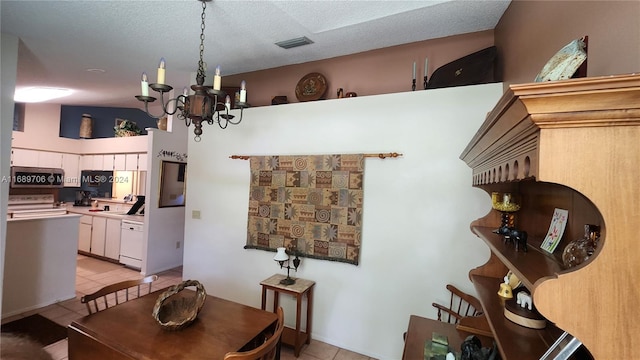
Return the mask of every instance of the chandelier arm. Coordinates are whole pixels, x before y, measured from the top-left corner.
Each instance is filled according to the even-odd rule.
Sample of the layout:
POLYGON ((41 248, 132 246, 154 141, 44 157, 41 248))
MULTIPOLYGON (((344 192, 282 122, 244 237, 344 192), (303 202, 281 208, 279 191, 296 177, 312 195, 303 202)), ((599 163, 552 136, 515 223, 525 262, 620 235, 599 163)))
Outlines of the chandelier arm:
MULTIPOLYGON (((218 124, 221 129, 226 129, 226 126, 227 128, 229 122, 228 119, 223 117, 225 121, 224 122, 224 127, 223 125, 223 121, 221 120, 220 119, 221 115, 220 117, 219 111, 218 113, 217 119, 218 124)), ((227 117, 228 115, 228 109, 227 112, 227 117)), ((225 108, 226 110, 226 105, 225 108)))
POLYGON ((235 122, 229 119, 227 120, 230 124, 234 125, 238 125, 242 120, 243 114, 243 108, 241 108, 241 111, 239 119, 236 121, 235 122))
POLYGON ((161 117, 165 115, 164 113, 157 115, 152 114, 149 110, 148 107, 148 101, 144 101, 145 107, 145 111, 147 115, 153 118, 158 119, 161 117))

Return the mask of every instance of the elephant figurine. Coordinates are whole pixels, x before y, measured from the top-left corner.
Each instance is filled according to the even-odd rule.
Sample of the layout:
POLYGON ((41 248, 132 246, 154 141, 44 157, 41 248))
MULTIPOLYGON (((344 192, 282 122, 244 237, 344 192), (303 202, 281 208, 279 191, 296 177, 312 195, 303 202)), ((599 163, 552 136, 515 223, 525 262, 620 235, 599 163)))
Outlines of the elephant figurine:
POLYGON ((525 306, 528 310, 532 310, 532 300, 531 295, 524 291, 521 291, 517 293, 516 298, 516 303, 522 307, 525 308, 525 306))

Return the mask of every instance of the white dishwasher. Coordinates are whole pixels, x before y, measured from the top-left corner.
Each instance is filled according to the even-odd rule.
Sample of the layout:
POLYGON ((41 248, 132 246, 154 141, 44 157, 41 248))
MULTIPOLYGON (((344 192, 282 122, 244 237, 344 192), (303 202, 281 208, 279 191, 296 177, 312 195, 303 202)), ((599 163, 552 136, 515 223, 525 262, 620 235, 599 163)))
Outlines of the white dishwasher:
POLYGON ((139 269, 141 269, 143 252, 143 223, 129 220, 122 220, 121 225, 120 263, 139 269))

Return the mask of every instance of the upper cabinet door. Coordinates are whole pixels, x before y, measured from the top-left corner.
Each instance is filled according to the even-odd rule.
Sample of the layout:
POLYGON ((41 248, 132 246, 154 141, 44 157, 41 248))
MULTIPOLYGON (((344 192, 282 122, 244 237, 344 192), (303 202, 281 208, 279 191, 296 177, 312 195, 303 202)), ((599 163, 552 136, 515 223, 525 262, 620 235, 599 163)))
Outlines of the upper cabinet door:
POLYGON ((53 152, 45 151, 38 151, 38 167, 49 168, 62 168, 62 153, 53 152))
POLYGON ((142 153, 138 154, 138 170, 142 171, 146 171, 148 168, 147 164, 148 158, 147 154, 145 153, 142 153))
POLYGON ((105 154, 103 157, 103 165, 102 170, 107 171, 113 171, 114 169, 114 155, 112 154, 105 154))
POLYGON ((138 154, 126 154, 126 159, 125 170, 133 171, 138 170, 138 154))
POLYGON ((93 161, 92 170, 102 170, 103 168, 103 162, 104 156, 102 155, 93 155, 93 161))
POLYGON ((65 187, 80 187, 80 156, 76 154, 70 154, 66 153, 62 155, 62 166, 65 175, 64 182, 65 187))
POLYGON ((126 155, 124 154, 115 154, 114 157, 114 170, 126 170, 126 155))
POLYGON ((81 158, 81 162, 80 166, 81 170, 94 170, 93 167, 93 155, 82 155, 81 158))
POLYGON ((38 160, 39 158, 39 151, 35 150, 14 148, 12 151, 12 166, 28 166, 35 167, 39 166, 38 160))

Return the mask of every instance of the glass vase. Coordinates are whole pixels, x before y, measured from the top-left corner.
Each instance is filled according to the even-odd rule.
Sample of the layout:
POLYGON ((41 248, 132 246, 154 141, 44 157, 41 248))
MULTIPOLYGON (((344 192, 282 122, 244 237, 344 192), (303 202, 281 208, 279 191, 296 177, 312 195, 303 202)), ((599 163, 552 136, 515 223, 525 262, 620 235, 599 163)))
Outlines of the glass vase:
POLYGON ((600 227, 595 225, 587 224, 585 226, 585 233, 583 238, 570 242, 564 249, 562 257, 563 263, 566 268, 571 268, 581 264, 585 261, 595 252, 600 235, 600 227))

